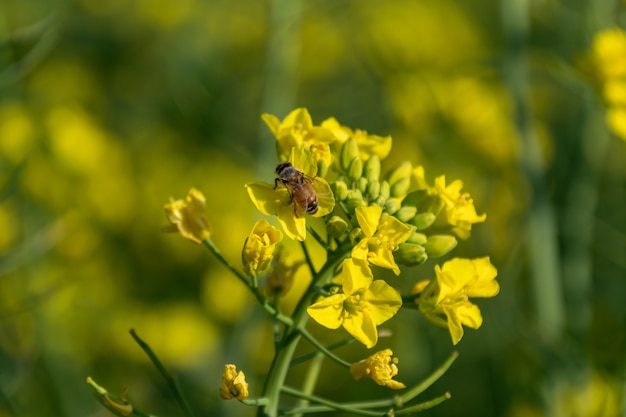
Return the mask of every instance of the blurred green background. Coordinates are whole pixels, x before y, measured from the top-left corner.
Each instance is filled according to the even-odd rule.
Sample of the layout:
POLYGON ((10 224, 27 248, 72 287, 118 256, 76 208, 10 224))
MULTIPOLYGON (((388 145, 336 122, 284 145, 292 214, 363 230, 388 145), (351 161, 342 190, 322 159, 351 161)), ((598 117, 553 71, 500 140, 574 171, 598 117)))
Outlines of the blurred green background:
MULTIPOLYGON (((273 139, 259 117, 266 111, 282 118, 295 107, 308 107, 316 124, 333 115, 344 125, 394 137, 394 146, 385 166, 407 159, 426 168, 427 179, 446 173, 448 180, 462 179, 487 223, 475 225, 472 238, 459 244, 455 256, 491 256, 502 289, 497 298, 477 301, 486 320, 479 331, 468 330, 458 347, 461 355, 450 371, 421 398, 428 399, 449 390, 453 399, 424 414, 430 416, 625 416, 626 368, 626 143, 608 132, 603 103, 580 64, 598 31, 624 23, 624 4, 610 0, 516 1, 394 0, 213 0, 0 0, 0 416, 110 416, 93 398, 85 380, 88 375, 117 394, 127 385, 132 403, 159 416, 181 415, 165 384, 127 332, 133 327, 178 378, 197 415, 252 415, 256 411, 217 396, 223 363, 235 363, 246 372, 255 396, 272 356, 271 327, 242 285, 203 248, 159 231, 166 221, 162 206, 171 197, 182 198, 192 185, 207 194, 207 214, 214 228, 213 239, 229 260, 238 265, 242 243, 258 217, 242 185, 251 180, 271 181, 276 159, 273 139)), ((419 381, 453 351, 448 334, 412 312, 403 312, 390 325, 396 336, 386 343, 400 359, 399 380, 409 385, 419 381)), ((318 393, 347 398, 390 395, 369 381, 354 383, 332 363, 324 367, 318 393)), ((402 274, 406 282, 433 275, 432 262, 402 274)), ((351 346, 338 352, 351 361, 367 355, 363 347, 351 346)))

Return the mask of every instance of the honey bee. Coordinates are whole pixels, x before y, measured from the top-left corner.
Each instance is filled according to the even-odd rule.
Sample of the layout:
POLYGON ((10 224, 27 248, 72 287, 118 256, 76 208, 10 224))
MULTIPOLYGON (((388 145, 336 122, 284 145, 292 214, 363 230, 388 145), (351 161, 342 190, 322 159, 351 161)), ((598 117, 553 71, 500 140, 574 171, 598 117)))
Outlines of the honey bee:
POLYGON ((308 214, 315 214, 318 210, 319 202, 315 191, 312 185, 315 179, 308 176, 288 162, 280 162, 276 167, 275 172, 278 177, 275 180, 274 190, 280 182, 288 191, 290 198, 290 202, 294 207, 294 213, 298 218, 297 209, 301 209, 308 214))

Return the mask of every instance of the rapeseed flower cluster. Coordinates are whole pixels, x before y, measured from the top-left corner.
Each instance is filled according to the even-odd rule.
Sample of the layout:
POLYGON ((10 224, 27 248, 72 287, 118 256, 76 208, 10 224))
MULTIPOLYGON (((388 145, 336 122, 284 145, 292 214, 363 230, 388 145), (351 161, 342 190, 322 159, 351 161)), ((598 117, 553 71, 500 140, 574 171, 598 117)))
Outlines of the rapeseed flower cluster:
POLYGON ((404 384, 392 379, 399 371, 390 349, 384 349, 351 365, 337 357, 306 330, 308 318, 328 329, 344 329, 350 337, 370 349, 379 343, 379 326, 392 319, 403 306, 419 311, 431 322, 448 330, 455 345, 462 339, 465 327, 476 329, 482 325, 481 311, 469 298, 494 296, 498 293, 497 272, 488 257, 469 259, 454 258, 434 267, 434 279, 413 283, 411 294, 400 294, 401 281, 412 280, 410 268, 447 255, 462 241, 470 238, 473 225, 486 221, 486 214, 479 214, 460 180, 447 181, 442 174, 429 185, 423 167, 406 161, 384 172, 385 160, 392 150, 392 139, 343 126, 333 117, 315 125, 306 108, 298 108, 282 120, 266 113, 261 117, 276 138, 277 161, 274 182, 250 181, 245 187, 253 205, 269 218, 257 221, 242 247, 242 272, 224 258, 211 241, 211 229, 203 213, 204 196, 193 188, 186 199, 171 202, 165 206, 170 225, 166 230, 175 231, 196 243, 204 243, 253 293, 264 308, 284 330, 276 334, 276 356, 268 373, 262 398, 251 402, 243 373, 230 364, 225 366, 220 393, 223 399, 236 398, 245 403, 265 407, 265 415, 276 415, 280 391, 299 396, 295 390, 282 387, 299 337, 303 336, 322 353, 347 368, 356 380, 367 377, 378 384, 393 389, 405 388, 404 384), (279 299, 287 294, 297 279, 311 280, 290 316, 281 311, 279 299), (301 243, 302 253, 294 256, 293 243, 301 243))

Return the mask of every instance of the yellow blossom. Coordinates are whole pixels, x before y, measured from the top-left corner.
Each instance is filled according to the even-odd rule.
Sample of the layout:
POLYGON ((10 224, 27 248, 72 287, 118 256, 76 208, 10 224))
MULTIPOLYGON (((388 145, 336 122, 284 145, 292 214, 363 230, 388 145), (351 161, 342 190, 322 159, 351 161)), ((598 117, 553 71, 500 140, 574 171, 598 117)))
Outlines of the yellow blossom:
POLYGON ((249 396, 248 388, 248 384, 245 380, 245 374, 241 371, 237 372, 235 364, 225 364, 222 379, 222 384, 219 390, 221 398, 226 400, 234 398, 241 400, 245 400, 249 396))
POLYGON ((170 224, 162 229, 166 232, 178 232, 185 238, 199 244, 205 239, 209 238, 211 234, 211 230, 208 222, 204 215, 205 197, 202 193, 194 188, 189 191, 185 200, 180 200, 172 201, 164 206, 166 214, 170 224))
POLYGON ((443 175, 436 178, 434 187, 427 186, 424 176, 424 169, 420 166, 413 169, 413 174, 420 189, 426 189, 430 195, 436 195, 443 201, 444 205, 445 221, 452 227, 452 231, 458 237, 462 239, 468 239, 470 236, 472 224, 486 221, 486 214, 478 215, 474 206, 473 201, 469 193, 462 193, 463 181, 456 180, 446 186, 446 179, 443 175))
POLYGON ((331 329, 336 329, 341 326, 357 340, 369 348, 373 347, 377 342, 378 338, 377 326, 394 316, 402 305, 401 295, 392 287, 382 280, 373 280, 373 274, 365 262, 358 261, 352 258, 343 260, 342 268, 339 278, 342 284, 342 292, 326 297, 321 297, 318 301, 307 308, 309 315, 320 324, 331 329))
POLYGON ((597 70, 602 79, 608 79, 614 77, 622 77, 626 76, 626 33, 618 28, 612 28, 598 32, 594 38, 592 46, 592 59, 597 70))
POLYGON ((261 220, 256 222, 255 226, 245 242, 242 254, 242 259, 246 273, 250 275, 258 275, 266 270, 270 266, 276 246, 283 238, 282 232, 269 224, 266 220, 261 220))
POLYGON ((407 387, 402 383, 391 379, 398 374, 397 362, 397 358, 392 358, 393 352, 389 349, 384 349, 365 359, 351 365, 350 370, 352 376, 356 380, 366 377, 371 379, 379 385, 394 389, 401 389, 407 387))
POLYGON ((318 126, 314 126, 310 114, 306 108, 298 108, 289 113, 282 122, 275 116, 267 113, 262 115, 262 119, 266 124, 277 139, 277 149, 279 158, 284 161, 289 155, 292 148, 299 148, 303 147, 308 150, 312 145, 323 143, 327 144, 336 140, 332 133, 328 129, 318 126))
POLYGON ((476 329, 482 325, 482 316, 478 307, 469 301, 469 297, 494 297, 499 291, 499 285, 495 278, 497 274, 497 270, 490 262, 488 257, 473 259, 467 259, 455 258, 445 263, 443 267, 435 266, 436 278, 426 283, 422 281, 416 284, 411 293, 422 293, 418 300, 420 310, 428 319, 434 323, 448 328, 453 342, 456 346, 464 334, 463 325, 476 329))
MULTIPOLYGON (((281 226, 286 235, 292 239, 303 241, 306 237, 306 212, 300 207, 294 206, 289 189, 283 186, 278 186, 261 182, 252 182, 245 185, 253 203, 259 211, 267 215, 276 215, 281 226)), ((310 184, 318 200, 318 211, 310 216, 317 217, 322 217, 332 212, 335 202, 330 186, 322 177, 316 177, 317 166, 310 152, 302 148, 293 148, 288 161, 312 180, 310 184)))
POLYGON ((385 268, 391 269, 396 275, 400 275, 400 270, 393 257, 392 252, 398 248, 398 245, 404 242, 411 236, 413 229, 409 226, 394 217, 382 214, 382 208, 378 206, 371 206, 367 207, 357 207, 355 211, 358 223, 365 237, 356 245, 352 251, 352 256, 356 259, 365 260, 372 264, 385 268))
POLYGON ((387 157, 391 150, 392 144, 392 140, 391 136, 387 136, 369 135, 366 131, 358 129, 354 131, 348 127, 343 126, 334 118, 329 118, 321 123, 321 127, 325 128, 332 132, 341 145, 350 138, 355 138, 359 151, 359 157, 364 161, 368 160, 373 155, 377 155, 381 160, 387 157))

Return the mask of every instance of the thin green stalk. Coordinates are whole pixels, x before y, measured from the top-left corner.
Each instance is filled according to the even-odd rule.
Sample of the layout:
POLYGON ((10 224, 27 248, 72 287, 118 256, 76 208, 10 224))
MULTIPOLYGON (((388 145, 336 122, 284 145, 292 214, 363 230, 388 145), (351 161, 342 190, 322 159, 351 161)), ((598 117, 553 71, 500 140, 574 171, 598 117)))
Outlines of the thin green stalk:
POLYGON ((134 329, 130 329, 130 333, 135 341, 142 349, 150 359, 157 369, 165 379, 168 386, 173 393, 176 400, 187 417, 195 417, 178 383, 178 380, 169 373, 147 343, 144 342, 136 333, 134 329))
MULTIPOLYGON (((324 357, 321 353, 317 353, 311 362, 308 368, 306 376, 301 389, 303 393, 308 394, 312 394, 319 378, 324 357)), ((308 400, 304 399, 300 399, 297 407, 305 407, 309 404, 308 400)), ((302 414, 296 414, 296 417, 302 417, 302 414)))
POLYGON ((318 352, 322 353, 330 359, 346 369, 350 369, 351 365, 347 362, 340 358, 335 355, 324 346, 304 328, 300 329, 300 334, 316 348, 318 352))
POLYGON ((311 225, 307 223, 306 228, 308 233, 315 239, 318 244, 324 248, 327 248, 328 244, 315 230, 311 225))
POLYGON ((409 407, 394 412, 394 416, 403 416, 420 413, 421 412, 434 407, 447 400, 451 398, 451 394, 447 392, 442 395, 425 402, 409 407))
MULTIPOLYGON (((376 417, 385 416, 387 412, 380 412, 370 411, 354 408, 348 405, 330 401, 324 398, 309 394, 304 393, 294 388, 287 386, 282 386, 280 390, 286 394, 312 402, 327 407, 329 411, 333 410, 349 412, 356 415, 371 417, 376 417)), ((303 407, 295 408, 282 411, 281 414, 288 415, 309 412, 318 412, 316 411, 309 411, 313 408, 303 407)))
MULTIPOLYGON (((292 367, 298 364, 303 363, 312 359, 319 353, 315 351, 310 353, 306 354, 292 360, 291 365, 292 367)), ((325 348, 326 350, 331 351, 349 344, 355 342, 355 339, 350 337, 343 340, 327 346, 325 348)), ((379 336, 380 338, 380 333, 379 336)))

